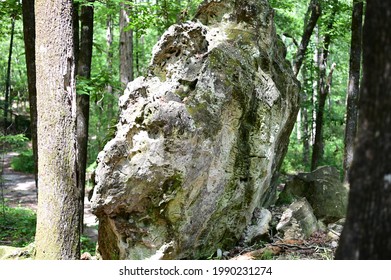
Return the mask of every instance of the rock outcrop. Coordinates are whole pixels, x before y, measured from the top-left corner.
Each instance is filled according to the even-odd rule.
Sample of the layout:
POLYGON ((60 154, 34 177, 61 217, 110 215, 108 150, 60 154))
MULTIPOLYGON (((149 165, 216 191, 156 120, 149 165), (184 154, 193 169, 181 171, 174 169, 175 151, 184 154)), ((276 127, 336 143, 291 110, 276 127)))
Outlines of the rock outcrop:
POLYGON ((224 251, 235 245, 251 222, 254 210, 268 204, 274 197, 275 190, 269 185, 285 154, 298 108, 298 85, 284 56, 284 46, 276 35, 273 20, 273 12, 266 0, 205 1, 199 9, 193 21, 171 26, 154 48, 149 72, 146 77, 139 77, 128 85, 124 95, 120 99, 121 112, 116 135, 98 156, 98 166, 96 170, 96 185, 92 199, 93 210, 99 219, 99 252, 104 259, 197 259, 209 257, 219 249, 224 251))
POLYGON ((294 176, 287 182, 285 187, 279 197, 278 203, 289 203, 294 199, 305 197, 313 208, 315 216, 319 219, 328 223, 336 221, 345 217, 347 208, 348 198, 348 188, 341 183, 339 171, 335 167, 329 166, 324 166, 318 168, 312 172, 304 173, 300 173, 294 176))

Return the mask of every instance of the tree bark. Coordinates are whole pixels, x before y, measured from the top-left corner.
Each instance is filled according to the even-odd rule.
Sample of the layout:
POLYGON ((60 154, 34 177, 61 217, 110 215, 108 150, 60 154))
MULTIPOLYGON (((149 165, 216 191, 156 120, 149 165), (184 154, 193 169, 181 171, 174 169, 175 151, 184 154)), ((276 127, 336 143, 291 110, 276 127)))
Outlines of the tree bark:
POLYGON ((35 0, 36 35, 36 67, 38 134, 38 151, 39 155, 38 168, 38 175, 40 188, 38 199, 36 242, 36 259, 80 259, 80 199, 81 193, 77 183, 76 99, 75 80, 75 67, 73 33, 73 4, 71 0, 35 0))
POLYGON ((310 14, 310 18, 306 21, 302 39, 296 54, 295 57, 293 65, 293 71, 295 75, 296 76, 297 76, 304 60, 305 55, 311 36, 319 18, 321 14, 321 6, 318 1, 319 0, 311 0, 311 1, 308 8, 307 14, 310 14))
POLYGON ((133 80, 133 30, 126 30, 129 24, 129 20, 128 11, 131 8, 127 5, 121 2, 120 19, 120 44, 119 48, 120 60, 120 81, 124 89, 129 82, 133 80))
POLYGON ((344 150, 344 181, 348 182, 347 175, 351 165, 353 157, 354 140, 356 136, 357 128, 358 109, 359 87, 361 64, 362 29, 363 7, 364 5, 362 0, 353 0, 353 9, 351 31, 352 32, 351 39, 350 61, 349 70, 349 81, 347 95, 347 103, 346 120, 345 137, 344 141, 345 145, 344 150))
POLYGON ((363 77, 358 104, 359 110, 359 123, 357 135, 357 144, 354 151, 354 156, 351 168, 349 172, 350 192, 346 221, 336 254, 336 259, 391 259, 391 129, 391 38, 390 34, 391 26, 391 1, 373 0, 367 2, 363 35, 363 77))
POLYGON ((35 180, 37 191, 38 189, 38 157, 37 134, 37 108, 36 85, 36 76, 35 53, 35 28, 34 5, 34 1, 27 0, 23 0, 22 4, 23 20, 23 26, 25 49, 26 62, 28 82, 29 100, 30 113, 31 129, 31 134, 32 146, 34 162, 34 170, 35 180))

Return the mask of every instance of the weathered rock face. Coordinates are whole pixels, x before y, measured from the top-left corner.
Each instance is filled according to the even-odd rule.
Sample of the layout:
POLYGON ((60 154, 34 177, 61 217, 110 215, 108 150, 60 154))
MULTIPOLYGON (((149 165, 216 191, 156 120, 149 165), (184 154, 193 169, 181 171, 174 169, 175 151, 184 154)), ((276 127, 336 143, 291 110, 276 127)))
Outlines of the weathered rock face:
POLYGON ((270 228, 270 222, 272 219, 272 215, 270 211, 266 209, 261 209, 255 208, 253 214, 252 220, 251 222, 247 227, 242 238, 245 245, 252 245, 257 242, 259 242, 263 238, 268 237, 268 235, 270 228))
POLYGON ((227 249, 235 244, 251 220, 254 209, 267 204, 273 193, 270 184, 271 178, 280 165, 285 152, 298 109, 298 85, 284 57, 284 48, 274 32, 273 14, 266 0, 206 1, 200 8, 194 21, 171 26, 154 48, 149 74, 130 83, 120 101, 121 114, 116 137, 108 143, 98 157, 98 166, 96 172, 96 186, 92 199, 93 209, 99 220, 99 251, 104 259, 141 259, 150 258, 173 259, 194 259, 208 257, 219 249, 227 249))

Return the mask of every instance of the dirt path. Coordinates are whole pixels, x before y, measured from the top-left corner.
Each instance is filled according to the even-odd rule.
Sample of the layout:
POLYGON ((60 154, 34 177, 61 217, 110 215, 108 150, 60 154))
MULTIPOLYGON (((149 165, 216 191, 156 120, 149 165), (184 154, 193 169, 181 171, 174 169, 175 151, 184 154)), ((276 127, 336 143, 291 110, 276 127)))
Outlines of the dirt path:
MULTIPOLYGON (((12 152, 2 156, 4 167, 2 176, 3 176, 4 197, 6 202, 6 205, 10 207, 20 207, 32 209, 33 211, 37 211, 37 191, 35 185, 34 175, 15 171, 11 168, 10 163, 13 157, 19 154, 12 152)), ((85 196, 84 222, 85 226, 83 234, 95 241, 97 240, 97 233, 96 224, 97 226, 96 216, 92 214, 90 202, 88 200, 85 196)))

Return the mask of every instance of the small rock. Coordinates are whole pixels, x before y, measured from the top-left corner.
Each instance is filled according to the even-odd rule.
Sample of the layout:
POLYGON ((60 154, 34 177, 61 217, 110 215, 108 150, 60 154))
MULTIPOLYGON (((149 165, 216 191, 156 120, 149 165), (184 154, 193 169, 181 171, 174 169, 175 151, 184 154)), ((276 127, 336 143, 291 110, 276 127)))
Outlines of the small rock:
POLYGON ((276 228, 278 232, 279 231, 284 232, 284 239, 296 239, 302 237, 307 238, 313 234, 314 232, 318 230, 318 225, 317 220, 314 214, 311 206, 305 198, 300 199, 291 204, 287 210, 282 214, 281 219, 279 223, 276 228))
POLYGON ((248 226, 245 232, 244 240, 245 244, 251 245, 260 240, 268 234, 270 227, 270 222, 272 218, 272 215, 270 211, 266 209, 262 208, 261 210, 255 209, 258 211, 254 211, 252 224, 248 226))
POLYGON ((90 253, 86 252, 84 252, 81 256, 81 258, 79 259, 84 260, 92 260, 92 257, 90 253))
POLYGON ((330 245, 332 249, 333 248, 334 249, 338 247, 338 243, 336 241, 332 241, 330 245))

